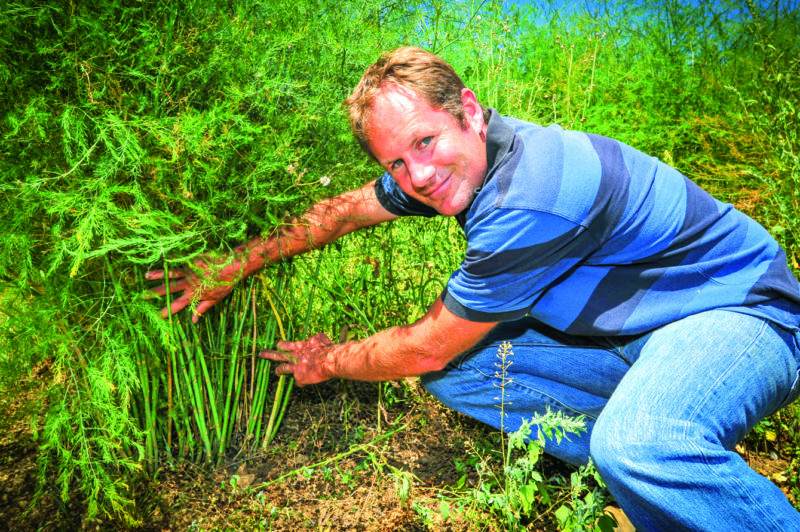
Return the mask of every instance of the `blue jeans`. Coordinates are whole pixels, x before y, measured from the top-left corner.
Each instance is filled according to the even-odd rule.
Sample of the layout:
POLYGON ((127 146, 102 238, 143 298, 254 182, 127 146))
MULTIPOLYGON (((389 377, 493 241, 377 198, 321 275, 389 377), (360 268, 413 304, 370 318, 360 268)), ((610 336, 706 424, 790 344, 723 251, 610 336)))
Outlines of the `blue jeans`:
POLYGON ((732 311, 714 310, 692 316, 636 337, 575 337, 553 330, 530 318, 500 324, 474 348, 454 359, 444 370, 423 375, 424 386, 448 406, 500 429, 497 383, 498 344, 509 341, 514 352, 508 372, 513 381, 506 386, 505 431, 517 430, 522 420, 549 409, 586 417, 587 433, 557 443, 548 440, 545 451, 575 465, 586 463, 590 455, 614 497, 639 531, 800 531, 800 516, 781 491, 768 480, 754 471, 732 449, 758 421, 792 402, 800 392, 797 373, 800 366, 800 332, 785 330, 761 319, 732 311))

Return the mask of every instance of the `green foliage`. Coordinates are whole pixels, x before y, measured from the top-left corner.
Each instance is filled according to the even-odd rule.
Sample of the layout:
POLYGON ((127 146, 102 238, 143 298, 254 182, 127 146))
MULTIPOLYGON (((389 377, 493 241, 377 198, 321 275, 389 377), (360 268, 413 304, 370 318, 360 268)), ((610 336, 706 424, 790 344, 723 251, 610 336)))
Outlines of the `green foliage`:
POLYGON ((573 470, 567 480, 561 473, 549 474, 545 472, 542 459, 548 442, 558 444, 571 435, 579 435, 586 431, 583 417, 572 418, 561 412, 546 412, 523 421, 517 430, 505 434, 505 406, 512 403, 508 386, 512 381, 507 370, 512 365, 513 347, 508 341, 498 345, 495 379, 500 395, 495 398, 503 429, 499 434, 499 448, 489 448, 473 452, 466 463, 456 461, 456 470, 461 476, 449 495, 440 499, 437 511, 419 502, 413 507, 428 528, 436 529, 439 522, 445 523, 457 514, 481 528, 481 523, 500 523, 503 530, 525 530, 535 523, 547 523, 553 518, 560 530, 592 530, 606 532, 613 530, 614 519, 603 510, 608 504, 609 495, 601 478, 592 463, 573 470), (472 469, 477 473, 478 480, 474 488, 467 487, 465 481, 472 469))
MULTIPOLYGON (((547 479, 540 471, 540 461, 548 440, 559 445, 564 438, 585 432, 585 426, 582 418, 570 418, 559 412, 548 412, 523 421, 519 429, 509 434, 506 441, 502 430, 500 437, 503 462, 503 479, 493 478, 485 466, 478 468, 482 478, 480 486, 475 489, 475 502, 500 517, 509 529, 514 530, 520 528, 523 519, 545 515, 554 508, 561 530, 608 530, 608 518, 602 514, 607 495, 602 482, 592 464, 582 467, 571 475, 567 491, 569 500, 562 500, 562 484, 558 478, 547 479), (597 480, 598 487, 593 489, 585 486, 585 480, 592 476, 597 480)), ((512 365, 513 347, 509 342, 504 342, 498 347, 497 358, 496 386, 501 390, 498 399, 502 428, 505 423, 505 405, 510 404, 506 388, 511 381, 506 370, 512 365)))
POLYGON ((748 4, 754 18, 746 28, 754 40, 750 59, 754 67, 749 83, 743 87, 727 87, 739 97, 739 117, 743 124, 766 145, 773 155, 754 164, 751 172, 766 190, 767 205, 763 205, 757 213, 787 251, 794 269, 800 271, 800 224, 796 215, 800 206, 800 47, 797 37, 797 28, 800 23, 800 14, 796 10, 785 17, 771 17, 754 5, 748 4))
MULTIPOLYGON (((562 473, 548 473, 543 465, 543 454, 548 441, 556 442, 585 431, 583 420, 548 411, 523 422, 519 430, 509 434, 499 453, 494 449, 477 450, 470 455, 469 463, 457 464, 457 470, 464 473, 457 485, 453 486, 433 504, 418 501, 412 506, 428 529, 439 529, 451 519, 465 520, 476 528, 496 529, 498 525, 504 530, 523 530, 542 525, 557 525, 559 530, 590 530, 606 532, 613 529, 614 519, 603 510, 609 503, 609 495, 601 478, 592 464, 573 470, 566 479, 562 473), (463 480, 470 471, 477 473, 478 479, 475 487, 468 487, 463 480)), ((501 436, 503 442, 507 436, 501 436)))
MULTIPOLYGON (((42 427, 42 474, 56 479, 62 498, 78 486, 88 498, 90 515, 102 512, 137 521, 125 488, 132 470, 155 469, 161 451, 199 461, 217 461, 233 440, 241 448, 269 441, 285 405, 286 388, 267 392, 269 364, 252 361, 245 369, 243 351, 256 347, 249 328, 256 319, 246 313, 212 317, 201 327, 159 320, 156 303, 142 299, 144 270, 179 265, 206 251, 223 251, 244 238, 270 230, 287 211, 298 212, 327 190, 320 178, 326 175, 336 192, 363 180, 363 162, 341 116, 340 103, 374 54, 381 23, 395 16, 390 9, 377 17, 378 4, 318 2, 298 6, 277 2, 123 2, 108 0, 78 4, 43 2, 5 4, 1 11, 0 75, 6 88, 0 100, 3 169, 0 178, 0 212, 4 238, 0 240, 0 278, 3 284, 2 380, 8 384, 45 357, 52 357, 53 378, 47 415, 42 427), (256 410, 244 418, 229 393, 256 410), (248 334, 234 336, 238 327, 247 327, 248 334), (263 408, 272 396, 277 408, 263 408)), ((265 278, 259 302, 260 349, 276 336, 274 320, 301 313, 289 299, 266 306, 266 296, 282 281, 265 278)), ((284 331, 293 335, 293 320, 284 331)))
MULTIPOLYGON (((3 243, 9 249, 16 248, 22 260, 50 274, 66 265, 72 278, 92 269, 86 262, 115 252, 136 263, 151 264, 163 256, 176 261, 271 228, 286 209, 298 208, 311 197, 321 175, 337 176, 332 154, 348 153, 348 148, 330 144, 346 132, 336 109, 345 89, 322 74, 341 62, 336 53, 322 54, 308 20, 286 27, 295 14, 268 5, 241 6, 242 12, 228 13, 228 3, 156 3, 124 7, 111 2, 94 6, 80 5, 73 9, 31 6, 6 12, 5 28, 16 28, 6 62, 50 66, 24 76, 6 93, 4 129, 6 160, 15 162, 4 176, 4 215, 16 222, 14 236, 40 235, 37 253, 24 240, 3 243), (20 83, 28 76, 28 86, 48 87, 43 91, 24 91, 20 83)), ((18 278, 28 272, 17 263, 3 261, 3 274, 18 278)))

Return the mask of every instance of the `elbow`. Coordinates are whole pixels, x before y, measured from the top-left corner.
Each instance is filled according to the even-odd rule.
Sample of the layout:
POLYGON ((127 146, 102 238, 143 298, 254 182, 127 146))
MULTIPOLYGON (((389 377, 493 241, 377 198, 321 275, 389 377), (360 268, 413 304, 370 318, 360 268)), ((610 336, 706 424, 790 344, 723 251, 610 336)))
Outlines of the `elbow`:
POLYGON ((443 370, 448 364, 458 353, 453 354, 449 354, 430 352, 425 353, 420 353, 416 363, 418 375, 443 370))

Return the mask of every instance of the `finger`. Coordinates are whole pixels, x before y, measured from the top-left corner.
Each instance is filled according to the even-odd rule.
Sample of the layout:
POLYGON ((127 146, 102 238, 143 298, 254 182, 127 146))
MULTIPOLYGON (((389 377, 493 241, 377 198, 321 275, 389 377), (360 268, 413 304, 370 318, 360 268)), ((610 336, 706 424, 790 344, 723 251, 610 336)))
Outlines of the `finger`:
POLYGON ((263 358, 278 362, 293 362, 288 355, 280 351, 270 350, 263 350, 259 352, 259 357, 263 358))
POLYGON ((298 360, 290 354, 284 353, 280 351, 270 350, 264 350, 259 353, 259 357, 271 360, 277 362, 286 362, 291 364, 295 364, 298 360))
POLYGON ((325 333, 319 333, 308 339, 308 342, 317 347, 324 346, 328 346, 332 345, 332 342, 325 333))
POLYGON ((170 293, 175 293, 175 292, 187 290, 191 285, 190 281, 186 278, 182 278, 177 281, 172 282, 168 283, 169 287, 170 293))
MULTIPOLYGON (((153 270, 145 273, 145 279, 152 280, 162 279, 166 276, 164 270, 153 270)), ((179 269, 174 270, 169 270, 169 278, 180 278, 185 276, 185 273, 179 269)))
POLYGON ((276 374, 279 375, 290 375, 292 374, 292 370, 291 365, 287 364, 281 364, 277 366, 276 370, 276 374))
POLYGON ((306 341, 279 341, 276 345, 278 349, 285 351, 293 351, 305 349, 309 347, 314 347, 308 345, 306 341))
POLYGON ((191 294, 184 294, 184 295, 173 301, 169 307, 161 310, 161 315, 163 319, 171 315, 175 314, 184 308, 190 303, 191 299, 191 294))
MULTIPOLYGON (((177 281, 169 283, 169 292, 172 293, 185 290, 190 287, 190 282, 186 279, 180 279, 177 281)), ((167 283, 154 287, 149 290, 159 296, 164 296, 167 291, 167 283)))
POLYGON ((204 300, 197 305, 193 313, 192 318, 193 323, 198 323, 200 317, 209 309, 216 303, 208 300, 204 300))
POLYGON ((159 285, 159 286, 151 288, 147 290, 146 294, 151 297, 159 296, 163 296, 165 295, 167 291, 166 289, 166 285, 159 285))

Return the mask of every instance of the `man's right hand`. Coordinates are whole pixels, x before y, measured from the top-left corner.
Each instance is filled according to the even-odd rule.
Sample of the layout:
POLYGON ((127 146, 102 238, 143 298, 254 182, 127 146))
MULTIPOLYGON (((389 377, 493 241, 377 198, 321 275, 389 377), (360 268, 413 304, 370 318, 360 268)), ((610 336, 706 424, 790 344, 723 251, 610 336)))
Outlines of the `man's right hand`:
MULTIPOLYGON (((243 264, 241 259, 235 258, 218 264, 207 258, 196 260, 193 266, 175 270, 169 269, 169 282, 150 289, 155 295, 162 296, 179 292, 184 293, 171 301, 170 305, 161 310, 162 319, 178 312, 193 303, 197 303, 192 314, 192 322, 197 323, 199 319, 207 310, 226 297, 236 284, 242 277, 243 264)), ((146 273, 145 278, 149 280, 165 279, 165 270, 154 270, 146 273)))
MULTIPOLYGON (((352 231, 394 219, 398 217, 386 210, 377 199, 374 180, 358 189, 315 204, 299 219, 292 219, 279 226, 268 238, 256 237, 233 250, 233 255, 221 261, 206 256, 195 261, 192 266, 177 270, 169 270, 169 282, 150 290, 155 294, 163 297, 167 293, 184 292, 161 312, 163 318, 175 313, 196 302, 191 320, 196 323, 202 314, 227 296, 237 282, 261 269, 267 264, 321 247, 352 231)), ((165 279, 165 270, 154 270, 146 273, 146 280, 165 279)))

